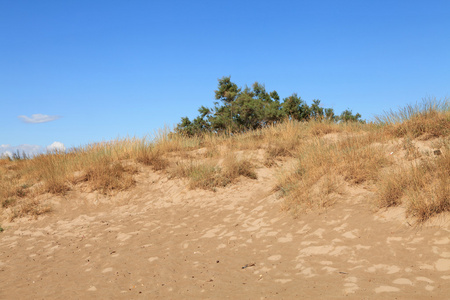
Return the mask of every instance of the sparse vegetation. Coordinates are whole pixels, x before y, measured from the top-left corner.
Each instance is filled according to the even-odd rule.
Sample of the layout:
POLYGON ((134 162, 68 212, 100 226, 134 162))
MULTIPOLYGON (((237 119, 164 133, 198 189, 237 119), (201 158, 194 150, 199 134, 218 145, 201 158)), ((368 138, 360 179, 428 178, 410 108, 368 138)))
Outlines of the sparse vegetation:
POLYGON ((169 161, 163 157, 162 152, 162 151, 157 148, 143 144, 138 147, 136 161, 145 165, 152 166, 154 170, 163 170, 167 168, 169 164, 169 161))
MULTIPOLYGON (((375 193, 377 205, 381 208, 403 205, 409 214, 421 222, 441 212, 450 211, 450 112, 448 99, 437 101, 430 98, 427 102, 379 117, 372 123, 330 121, 325 118, 310 118, 308 122, 298 121, 295 117, 243 132, 223 131, 207 131, 197 134, 174 133, 166 129, 158 132, 152 140, 126 139, 89 145, 72 151, 50 153, 32 158, 21 155, 9 158, 0 159, 0 211, 2 216, 11 219, 26 216, 37 216, 52 210, 39 195, 47 194, 64 195, 78 189, 87 192, 97 191, 107 196, 133 187, 136 175, 140 169, 148 167, 172 178, 188 178, 188 187, 213 190, 235 183, 241 176, 256 179, 259 167, 283 168, 282 174, 276 186, 285 200, 284 208, 297 214, 305 210, 327 207, 344 197, 348 186, 359 185, 375 193)), ((263 87, 258 85, 245 92, 265 95, 263 87)))
POLYGON ((449 99, 439 100, 432 98, 414 106, 409 106, 396 112, 390 112, 378 118, 379 122, 387 126, 388 132, 396 137, 404 137, 403 144, 404 156, 410 163, 405 165, 397 166, 397 169, 381 174, 380 179, 377 185, 378 201, 380 207, 387 207, 405 204, 408 214, 416 217, 418 221, 422 222, 437 214, 450 210, 450 107, 449 99), (439 148, 429 153, 424 157, 414 144, 414 137, 421 140, 433 138, 438 140, 433 144, 439 148))
POLYGON ((191 161, 178 163, 176 168, 172 171, 174 176, 189 178, 189 184, 190 188, 200 188, 214 190, 218 187, 224 187, 231 183, 235 182, 240 176, 256 179, 257 175, 254 169, 254 165, 248 161, 238 159, 233 154, 226 157, 221 165, 216 162, 210 161, 203 162, 191 161))
POLYGON ((432 216, 445 211, 450 211, 450 154, 449 139, 446 137, 445 149, 443 149, 443 154, 425 161, 415 161, 395 172, 391 172, 383 175, 378 184, 379 204, 382 207, 387 207, 399 205, 404 203, 409 214, 414 216, 420 221, 424 221, 432 216))
POLYGON ((298 161, 296 168, 283 176, 278 185, 278 189, 284 193, 287 199, 286 208, 296 211, 318 207, 325 207, 330 204, 335 196, 343 192, 339 187, 343 181, 353 184, 358 184, 374 181, 380 169, 388 164, 386 156, 381 147, 374 147, 371 145, 373 137, 365 135, 361 136, 345 136, 337 141, 328 141, 314 137, 303 143, 298 147, 296 157, 298 161))
POLYGON ((393 135, 398 137, 409 136, 413 138, 426 134, 426 138, 445 136, 450 135, 450 100, 446 98, 439 100, 435 98, 422 99, 422 102, 407 106, 396 111, 392 110, 376 117, 377 124, 390 125, 388 128, 393 135))

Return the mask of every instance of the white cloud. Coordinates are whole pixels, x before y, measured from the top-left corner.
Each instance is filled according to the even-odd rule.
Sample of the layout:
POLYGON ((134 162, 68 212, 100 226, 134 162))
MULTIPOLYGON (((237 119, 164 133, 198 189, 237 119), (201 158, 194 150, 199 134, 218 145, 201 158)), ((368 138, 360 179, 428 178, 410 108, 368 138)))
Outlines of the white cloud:
POLYGON ((55 141, 50 145, 43 147, 38 145, 34 145, 24 144, 17 146, 12 146, 8 144, 4 144, 0 145, 0 158, 7 157, 12 157, 18 153, 22 158, 24 152, 26 156, 30 157, 38 155, 44 153, 45 151, 49 152, 62 151, 66 151, 66 147, 63 143, 55 141))
POLYGON ((26 123, 43 123, 53 121, 58 119, 62 117, 58 116, 55 115, 53 116, 41 114, 32 114, 31 117, 26 117, 28 116, 22 115, 18 116, 19 119, 26 123))
POLYGON ((63 143, 55 141, 50 145, 46 147, 48 152, 63 151, 67 150, 66 149, 63 143))
POLYGON ((8 151, 6 151, 0 154, 0 158, 6 158, 10 157, 10 159, 13 155, 12 152, 8 151))
POLYGON ((13 153, 14 154, 18 152, 21 156, 24 152, 27 156, 33 156, 39 154, 43 152, 43 147, 36 145, 23 144, 18 146, 12 146, 8 144, 4 144, 0 145, 0 157, 5 156, 13 157, 13 153))

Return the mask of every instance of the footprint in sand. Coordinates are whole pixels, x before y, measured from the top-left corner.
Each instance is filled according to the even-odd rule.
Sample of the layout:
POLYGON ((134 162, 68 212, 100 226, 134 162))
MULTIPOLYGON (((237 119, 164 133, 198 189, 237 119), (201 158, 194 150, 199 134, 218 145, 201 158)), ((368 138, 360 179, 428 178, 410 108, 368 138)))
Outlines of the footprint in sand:
POLYGON ((343 281, 347 282, 344 284, 344 292, 347 294, 355 293, 359 288, 360 287, 356 284, 358 280, 357 279, 356 277, 348 277, 343 281))
POLYGON ((323 239, 323 234, 325 231, 325 229, 320 228, 318 229, 312 233, 307 235, 306 238, 309 237, 313 236, 317 236, 318 238, 323 239))
POLYGON ((132 237, 131 236, 130 234, 123 233, 119 233, 116 238, 120 241, 122 241, 122 242, 127 240, 132 237))
POLYGON ((403 285, 411 285, 411 286, 413 285, 412 281, 406 278, 399 278, 393 281, 394 284, 403 285))
POLYGON ((273 255, 269 257, 268 256, 268 260, 272 261, 276 261, 280 260, 282 256, 280 255, 273 255))
POLYGON ((304 241, 299 244, 303 246, 308 246, 312 244, 316 244, 319 242, 315 241, 304 241))
POLYGON ((354 230, 345 232, 342 236, 349 239, 354 239, 358 238, 357 234, 358 230, 356 229, 354 230))
POLYGON ((305 225, 301 228, 303 229, 298 230, 297 233, 298 234, 303 234, 308 232, 312 229, 311 228, 309 225, 305 225))
POLYGON ((275 279, 275 282, 283 284, 289 282, 293 280, 291 279, 275 279))
POLYGON ((317 275, 314 271, 313 268, 309 267, 304 269, 301 271, 301 274, 308 278, 313 277, 317 275))
POLYGON ((421 281, 426 282, 432 284, 430 283, 434 283, 434 281, 426 277, 422 277, 423 276, 419 277, 416 277, 417 282, 418 281, 421 281))
POLYGON ((449 237, 445 237, 445 238, 436 239, 434 240, 434 244, 439 245, 446 245, 450 243, 450 239, 449 237))
POLYGON ((430 291, 432 291, 436 288, 430 284, 433 284, 434 282, 434 281, 426 277, 420 276, 421 277, 416 277, 417 282, 418 281, 422 281, 428 283, 425 287, 425 290, 430 291))
POLYGON ((277 238, 279 239, 277 241, 280 243, 285 243, 292 242, 293 238, 292 234, 289 233, 284 237, 277 238))
POLYGON ((400 289, 395 287, 389 286, 381 286, 375 289, 375 293, 390 292, 399 292, 400 290, 400 289))
POLYGON ((371 248, 371 246, 366 246, 359 244, 355 246, 356 250, 360 250, 362 249, 367 250, 371 248))
POLYGON ((449 271, 450 269, 450 259, 440 259, 435 262, 435 266, 436 270, 441 271, 449 271))
POLYGON ((225 244, 221 244, 217 246, 216 249, 219 250, 227 247, 226 246, 225 244))
POLYGON ((388 237, 386 240, 388 244, 392 242, 397 242, 402 241, 402 238, 400 237, 388 237))
POLYGON ((326 272, 326 274, 332 274, 334 273, 339 269, 327 266, 320 268, 326 272))
POLYGON ((342 224, 341 225, 341 226, 336 227, 332 230, 334 230, 339 232, 345 230, 346 227, 348 227, 348 223, 344 223, 342 224))
POLYGON ((407 244, 415 244, 420 243, 425 239, 422 237, 418 237, 416 238, 415 238, 411 241, 407 244))
POLYGON ((203 238, 211 238, 215 237, 217 232, 221 230, 220 228, 214 228, 216 229, 212 229, 208 231, 202 236, 200 237, 203 238))
POLYGON ((435 254, 439 255, 441 257, 446 258, 450 258, 450 252, 446 251, 444 251, 440 248, 435 246, 432 247, 432 252, 435 254))
POLYGON ((378 264, 368 268, 367 269, 366 271, 372 273, 376 272, 378 270, 383 270, 387 273, 385 274, 392 274, 396 273, 400 271, 400 269, 399 267, 394 265, 390 266, 382 264, 378 264))
POLYGON ((325 246, 313 246, 305 248, 300 251, 300 257, 315 255, 322 255, 327 254, 333 250, 334 248, 333 246, 327 245, 325 246))

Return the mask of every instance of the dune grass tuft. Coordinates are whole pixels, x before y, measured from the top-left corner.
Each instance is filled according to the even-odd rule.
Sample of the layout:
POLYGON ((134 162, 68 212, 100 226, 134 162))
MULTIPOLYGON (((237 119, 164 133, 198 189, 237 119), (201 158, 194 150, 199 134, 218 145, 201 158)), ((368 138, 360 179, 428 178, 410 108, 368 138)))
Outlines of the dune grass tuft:
POLYGON ((200 188, 214 190, 218 187, 224 187, 236 181, 241 176, 247 177, 253 179, 257 179, 257 175, 253 164, 246 160, 238 159, 233 155, 228 155, 220 166, 216 161, 209 160, 203 161, 198 161, 190 160, 186 162, 182 162, 178 163, 176 168, 172 172, 173 176, 178 177, 184 177, 189 179, 189 188, 200 188))
POLYGON ((450 140, 447 138, 443 148, 443 154, 433 157, 429 160, 414 162, 400 170, 383 175, 377 186, 378 196, 378 203, 380 207, 386 207, 399 205, 405 203, 408 214, 416 217, 420 221, 425 221, 431 217, 442 212, 450 211, 450 140))
POLYGON ((136 161, 143 164, 148 166, 152 166, 154 170, 163 170, 167 168, 169 164, 169 161, 163 157, 163 151, 156 147, 143 143, 138 146, 136 153, 136 161))
POLYGON ((375 117, 377 123, 385 125, 390 125, 389 129, 392 134, 397 137, 410 136, 414 138, 422 135, 427 134, 429 138, 442 136, 446 136, 450 134, 450 99, 448 98, 441 99, 431 98, 427 98, 413 105, 408 105, 395 111, 386 112, 382 115, 375 117))

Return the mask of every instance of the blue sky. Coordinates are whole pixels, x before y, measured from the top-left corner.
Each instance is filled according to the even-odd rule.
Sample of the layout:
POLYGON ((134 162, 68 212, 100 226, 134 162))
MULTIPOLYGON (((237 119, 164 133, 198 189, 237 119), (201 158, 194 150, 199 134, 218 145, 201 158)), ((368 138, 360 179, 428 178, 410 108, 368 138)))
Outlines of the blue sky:
POLYGON ((2 0, 0 6, 0 152, 18 149, 44 149, 56 141, 68 148, 126 136, 142 137, 160 128, 177 124, 182 116, 195 117, 199 106, 212 106, 218 77, 228 76, 241 87, 257 81, 265 84, 267 91, 275 90, 284 98, 296 92, 308 103, 319 98, 324 106, 334 108, 337 113, 349 108, 370 120, 374 115, 412 103, 429 96, 442 98, 450 96, 450 1, 311 1, 112 1, 38 1, 2 0))

